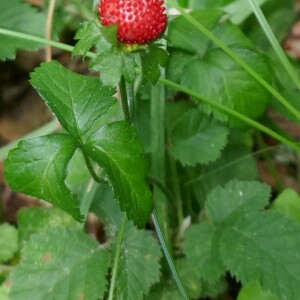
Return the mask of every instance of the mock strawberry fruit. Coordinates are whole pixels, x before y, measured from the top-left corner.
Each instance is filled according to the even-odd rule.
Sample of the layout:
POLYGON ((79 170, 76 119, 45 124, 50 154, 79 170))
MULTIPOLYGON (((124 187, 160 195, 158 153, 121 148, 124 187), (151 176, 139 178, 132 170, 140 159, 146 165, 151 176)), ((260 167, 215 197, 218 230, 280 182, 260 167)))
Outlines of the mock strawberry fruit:
POLYGON ((116 24, 118 25, 117 32, 117 38, 121 43, 128 44, 145 44, 158 38, 165 29, 167 22, 167 18, 164 5, 163 7, 163 0, 101 0, 98 4, 99 17, 103 26, 107 26, 116 24))

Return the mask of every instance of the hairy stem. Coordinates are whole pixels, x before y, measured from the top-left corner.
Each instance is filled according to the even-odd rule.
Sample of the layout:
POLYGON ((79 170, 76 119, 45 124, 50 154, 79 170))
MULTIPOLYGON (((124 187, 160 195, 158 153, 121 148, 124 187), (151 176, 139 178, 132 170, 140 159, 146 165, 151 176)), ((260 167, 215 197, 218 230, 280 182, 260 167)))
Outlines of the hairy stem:
POLYGON ((112 275, 110 283, 109 293, 108 300, 113 300, 113 296, 114 292, 116 277, 118 271, 118 267, 121 250, 124 232, 124 229, 126 221, 126 214, 124 213, 122 213, 122 217, 118 234, 118 238, 116 250, 114 257, 113 269, 112 270, 112 275))
MULTIPOLYGON (((45 36, 47 40, 51 40, 52 32, 52 24, 55 7, 56 0, 50 0, 48 10, 46 24, 46 29, 45 36)), ((45 60, 49 62, 51 61, 52 55, 51 47, 50 45, 46 45, 45 54, 45 60)))

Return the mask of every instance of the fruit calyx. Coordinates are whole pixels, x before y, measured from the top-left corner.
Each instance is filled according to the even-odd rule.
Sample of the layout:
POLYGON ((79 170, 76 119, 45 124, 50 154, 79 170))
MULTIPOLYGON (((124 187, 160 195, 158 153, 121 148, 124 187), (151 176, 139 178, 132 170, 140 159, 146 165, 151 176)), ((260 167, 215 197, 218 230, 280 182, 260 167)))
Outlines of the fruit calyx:
POLYGON ((167 16, 163 4, 163 0, 101 0, 98 4, 98 12, 100 21, 103 26, 108 26, 116 24, 118 25, 117 34, 117 38, 119 42, 130 45, 133 44, 140 44, 142 45, 155 40, 159 38, 165 29, 167 22, 167 16))

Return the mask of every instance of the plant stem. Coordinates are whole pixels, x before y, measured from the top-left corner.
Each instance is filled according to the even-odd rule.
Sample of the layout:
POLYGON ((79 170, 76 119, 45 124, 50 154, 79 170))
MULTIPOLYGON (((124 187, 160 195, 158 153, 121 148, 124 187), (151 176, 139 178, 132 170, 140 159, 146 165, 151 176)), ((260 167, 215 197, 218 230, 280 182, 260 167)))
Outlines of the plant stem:
POLYGON ((108 300, 113 300, 113 296, 115 284, 116 276, 117 274, 119 261, 122 244, 124 232, 124 229, 126 221, 126 214, 124 213, 122 213, 122 217, 118 234, 118 237, 117 246, 114 258, 114 262, 112 271, 112 275, 110 284, 108 300))
POLYGON ((167 86, 171 87, 187 94, 205 103, 207 103, 214 107, 219 109, 224 112, 238 119, 267 134, 271 136, 277 140, 289 146, 297 151, 300 151, 299 145, 273 131, 259 123, 248 117, 234 110, 219 103, 205 98, 200 95, 196 92, 169 80, 161 78, 159 81, 167 86))
POLYGON ((122 76, 120 82, 119 86, 121 98, 122 106, 123 111, 125 119, 129 124, 131 124, 131 120, 129 108, 128 103, 127 93, 126 84, 124 76, 122 76))
MULTIPOLYGON (((280 178, 272 160, 270 156, 269 151, 263 151, 262 154, 267 164, 269 171, 273 178, 276 192, 279 193, 283 190, 283 186, 282 186, 280 178)), ((265 149, 266 147, 266 145, 262 137, 261 132, 258 132, 256 133, 257 143, 260 149, 265 149)))
POLYGON ((90 159, 85 153, 84 151, 81 151, 85 160, 87 166, 90 173, 90 174, 94 180, 95 181, 99 183, 107 183, 106 181, 98 176, 93 167, 92 163, 90 159))
POLYGON ((161 245, 163 250, 164 255, 166 259, 170 269, 178 288, 183 299, 189 299, 189 298, 184 288, 176 269, 168 248, 166 243, 157 217, 156 209, 154 206, 154 209, 152 213, 152 219, 161 245))
MULTIPOLYGON (((45 36, 47 40, 51 40, 52 30, 52 24, 55 7, 56 0, 50 0, 48 10, 46 24, 46 29, 45 36)), ((45 61, 50 62, 52 57, 51 48, 51 46, 50 45, 46 45, 45 57, 45 61)))
POLYGON ((300 91, 300 82, 299 77, 294 68, 289 61, 287 57, 282 48, 277 40, 264 15, 261 9, 257 3, 253 0, 248 0, 259 23, 269 41, 278 57, 283 66, 286 70, 290 77, 300 91))
POLYGON ((167 3, 175 8, 191 23, 200 31, 218 46, 234 60, 246 71, 258 82, 276 98, 278 99, 280 103, 286 107, 290 112, 300 120, 300 112, 294 107, 277 91, 268 83, 250 66, 233 51, 226 45, 216 36, 206 28, 193 17, 184 11, 184 9, 182 8, 172 0, 166 0, 167 3))
POLYGON ((172 156, 168 151, 168 155, 170 168, 171 175, 170 173, 170 179, 172 183, 174 193, 176 204, 177 211, 178 227, 180 227, 182 223, 184 218, 183 211, 181 195, 179 182, 178 177, 176 162, 172 156))

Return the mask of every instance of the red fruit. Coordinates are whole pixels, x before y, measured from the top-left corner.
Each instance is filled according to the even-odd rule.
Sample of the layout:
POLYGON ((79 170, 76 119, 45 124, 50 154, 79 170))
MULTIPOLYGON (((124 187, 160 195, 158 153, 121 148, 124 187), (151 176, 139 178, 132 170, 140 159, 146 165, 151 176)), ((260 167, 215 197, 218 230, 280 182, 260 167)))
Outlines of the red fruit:
POLYGON ((103 26, 107 26, 115 24, 118 24, 117 34, 117 38, 121 43, 130 44, 145 44, 158 38, 165 29, 167 22, 167 17, 165 11, 165 7, 163 7, 163 0, 101 0, 98 4, 98 11, 100 20, 103 26))

